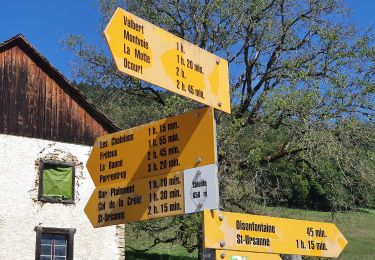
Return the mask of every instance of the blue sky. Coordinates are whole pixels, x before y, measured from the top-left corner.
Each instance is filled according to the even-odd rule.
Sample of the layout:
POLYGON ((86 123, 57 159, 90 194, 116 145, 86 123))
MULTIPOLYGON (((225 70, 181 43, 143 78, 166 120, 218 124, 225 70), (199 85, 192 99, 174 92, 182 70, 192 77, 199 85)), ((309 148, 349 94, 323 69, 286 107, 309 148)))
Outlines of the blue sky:
MULTIPOLYGON (((81 34, 92 43, 100 42, 101 33, 99 31, 99 18, 97 2, 94 0, 66 0, 62 1, 52 0, 18 0, 8 1, 2 0, 0 7, 0 43, 19 33, 23 34, 31 43, 40 52, 60 71, 69 79, 71 79, 69 63, 74 58, 68 50, 64 50, 61 42, 68 34, 81 34)), ((345 0, 353 10, 353 21, 360 26, 375 26, 375 0, 345 0)))

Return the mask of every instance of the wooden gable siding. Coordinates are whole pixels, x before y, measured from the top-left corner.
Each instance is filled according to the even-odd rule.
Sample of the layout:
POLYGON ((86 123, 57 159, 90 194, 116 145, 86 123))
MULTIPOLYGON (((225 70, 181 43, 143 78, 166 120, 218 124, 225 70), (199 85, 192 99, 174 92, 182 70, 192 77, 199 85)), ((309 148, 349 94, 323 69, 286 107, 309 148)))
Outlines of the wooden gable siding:
POLYGON ((16 45, 0 52, 0 133, 15 135, 82 144, 92 145, 97 137, 114 131, 112 129, 105 129, 101 123, 96 120, 94 116, 81 106, 82 102, 71 89, 73 86, 65 86, 53 79, 46 69, 35 61, 27 50, 16 45))

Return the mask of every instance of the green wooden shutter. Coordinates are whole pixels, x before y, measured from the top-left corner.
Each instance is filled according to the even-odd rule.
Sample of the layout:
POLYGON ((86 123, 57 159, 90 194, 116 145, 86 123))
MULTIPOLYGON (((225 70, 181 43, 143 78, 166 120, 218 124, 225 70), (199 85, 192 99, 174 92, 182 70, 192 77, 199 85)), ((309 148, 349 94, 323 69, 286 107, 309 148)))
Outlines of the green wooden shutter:
POLYGON ((72 184, 73 172, 72 167, 62 166, 46 166, 43 171, 43 189, 42 196, 58 198, 62 200, 71 200, 73 197, 72 190, 72 184))

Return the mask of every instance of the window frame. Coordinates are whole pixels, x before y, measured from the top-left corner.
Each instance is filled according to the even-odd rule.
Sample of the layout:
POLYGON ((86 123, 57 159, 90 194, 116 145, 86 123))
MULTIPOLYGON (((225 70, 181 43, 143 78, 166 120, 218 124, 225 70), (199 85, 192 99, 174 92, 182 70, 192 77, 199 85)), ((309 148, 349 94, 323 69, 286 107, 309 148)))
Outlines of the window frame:
POLYGON ((36 237, 35 256, 35 260, 39 260, 40 259, 41 247, 41 240, 42 234, 65 235, 67 236, 67 255, 66 260, 73 260, 74 239, 74 235, 77 229, 73 228, 58 228, 44 227, 38 226, 34 228, 34 231, 36 231, 36 237))
POLYGON ((74 164, 62 161, 52 160, 42 160, 40 161, 39 172, 39 185, 38 200, 40 201, 52 203, 75 204, 75 166, 74 164), (45 166, 46 165, 60 166, 67 167, 72 167, 72 199, 66 200, 60 200, 60 199, 47 196, 43 196, 43 174, 45 166))

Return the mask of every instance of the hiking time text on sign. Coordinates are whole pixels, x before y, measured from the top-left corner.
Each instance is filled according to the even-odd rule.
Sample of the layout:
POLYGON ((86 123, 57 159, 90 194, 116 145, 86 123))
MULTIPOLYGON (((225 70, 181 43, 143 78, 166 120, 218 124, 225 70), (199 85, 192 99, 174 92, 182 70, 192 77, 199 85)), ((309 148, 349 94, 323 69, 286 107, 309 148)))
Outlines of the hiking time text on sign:
POLYGON ((316 222, 292 219, 253 215, 239 213, 212 211, 204 210, 204 247, 216 249, 245 251, 256 252, 284 254, 290 254, 314 256, 327 257, 338 257, 347 244, 347 240, 345 238, 335 225, 331 223, 316 222))
POLYGON ((230 113, 229 81, 227 61, 216 56, 132 14, 118 7, 104 32, 104 33, 117 67, 122 72, 160 87, 223 111, 230 113))
POLYGON ((216 141, 214 115, 213 108, 203 108, 176 116, 160 120, 97 138, 87 162, 87 168, 96 187, 116 183, 154 176, 165 173, 178 171, 216 163, 216 141))
POLYGON ((128 182, 118 183, 97 187, 93 192, 85 208, 85 212, 94 227, 101 227, 132 222, 137 221, 192 213, 208 209, 217 209, 219 200, 217 172, 217 164, 212 164, 204 166, 186 170, 136 180, 128 182))

